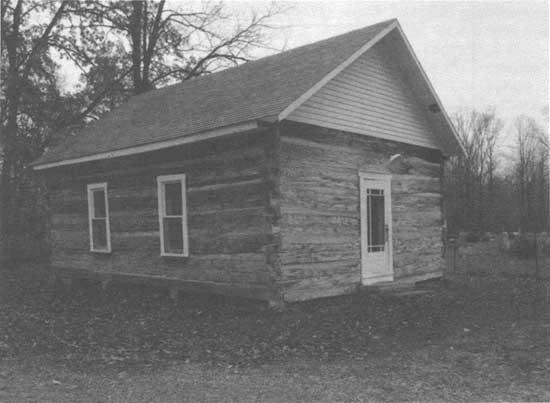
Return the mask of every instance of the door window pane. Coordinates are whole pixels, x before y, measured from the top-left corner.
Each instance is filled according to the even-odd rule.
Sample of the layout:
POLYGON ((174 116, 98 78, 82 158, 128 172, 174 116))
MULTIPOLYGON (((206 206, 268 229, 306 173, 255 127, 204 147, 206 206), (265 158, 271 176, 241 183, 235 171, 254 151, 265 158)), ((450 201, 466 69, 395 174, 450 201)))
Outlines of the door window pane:
POLYGON ((368 229, 367 233, 368 251, 371 252, 384 251, 385 243, 385 207, 383 191, 374 189, 374 190, 367 190, 367 217, 368 229))

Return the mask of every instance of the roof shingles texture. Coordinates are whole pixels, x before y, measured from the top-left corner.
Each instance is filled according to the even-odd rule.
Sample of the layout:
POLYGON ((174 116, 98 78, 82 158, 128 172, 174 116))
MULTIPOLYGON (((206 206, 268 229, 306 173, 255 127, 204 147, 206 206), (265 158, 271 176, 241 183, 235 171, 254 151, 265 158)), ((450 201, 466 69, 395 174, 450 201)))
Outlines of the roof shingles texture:
POLYGON ((257 60, 229 69, 145 93, 131 98, 125 103, 102 118, 88 125, 77 135, 44 154, 36 163, 47 163, 77 158, 178 138, 221 127, 277 115, 395 20, 390 20, 358 30, 257 60))

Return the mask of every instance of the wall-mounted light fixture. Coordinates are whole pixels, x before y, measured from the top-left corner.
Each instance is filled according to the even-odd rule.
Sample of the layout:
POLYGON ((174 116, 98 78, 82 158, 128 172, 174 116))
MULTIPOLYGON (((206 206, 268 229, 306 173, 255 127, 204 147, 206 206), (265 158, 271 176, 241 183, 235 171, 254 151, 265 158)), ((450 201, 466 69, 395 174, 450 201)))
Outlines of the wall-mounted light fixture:
POLYGON ((440 106, 436 103, 433 103, 428 106, 429 111, 433 113, 437 113, 441 112, 441 110, 440 106))

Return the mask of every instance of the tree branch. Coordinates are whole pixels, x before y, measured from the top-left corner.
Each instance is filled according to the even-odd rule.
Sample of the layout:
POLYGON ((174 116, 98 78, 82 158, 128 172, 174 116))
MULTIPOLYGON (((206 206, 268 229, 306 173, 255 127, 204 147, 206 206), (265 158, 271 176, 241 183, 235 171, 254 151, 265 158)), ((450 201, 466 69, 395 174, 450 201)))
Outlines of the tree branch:
POLYGON ((55 27, 61 18, 64 12, 65 8, 69 2, 68 0, 64 0, 61 4, 52 18, 49 23, 42 35, 36 42, 29 53, 29 54, 21 64, 26 64, 21 76, 24 81, 28 76, 32 67, 31 61, 38 51, 42 49, 46 45, 50 35, 52 31, 55 27))

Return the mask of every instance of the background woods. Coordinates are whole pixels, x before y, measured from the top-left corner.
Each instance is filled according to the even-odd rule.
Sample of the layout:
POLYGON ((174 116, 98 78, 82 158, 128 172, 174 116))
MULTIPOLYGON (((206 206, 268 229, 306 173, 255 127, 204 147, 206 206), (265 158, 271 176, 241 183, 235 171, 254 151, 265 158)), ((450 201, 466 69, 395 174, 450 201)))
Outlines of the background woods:
POLYGON ((235 15, 221 2, 197 2, 173 3, 146 1, 90 1, 84 2, 68 1, 1 0, 1 125, 0 149, 1 185, 0 226, 3 258, 47 256, 47 223, 43 187, 30 172, 29 163, 66 136, 74 135, 78 127, 112 109, 131 96, 168 84, 188 79, 252 59, 258 48, 268 48, 267 34, 274 28, 271 24, 273 18, 284 10, 274 5, 252 10, 246 15, 235 15), (79 84, 69 88, 62 75, 68 65, 80 71, 79 84))
POLYGON ((454 122, 466 152, 465 157, 454 157, 448 161, 445 179, 448 227, 450 232, 455 234, 461 230, 469 232, 472 239, 478 238, 485 232, 519 231, 524 232, 540 232, 549 229, 550 221, 548 163, 549 159, 548 132, 538 125, 534 119, 526 116, 518 116, 505 132, 502 120, 498 118, 494 110, 480 112, 474 111, 455 114, 454 122))

